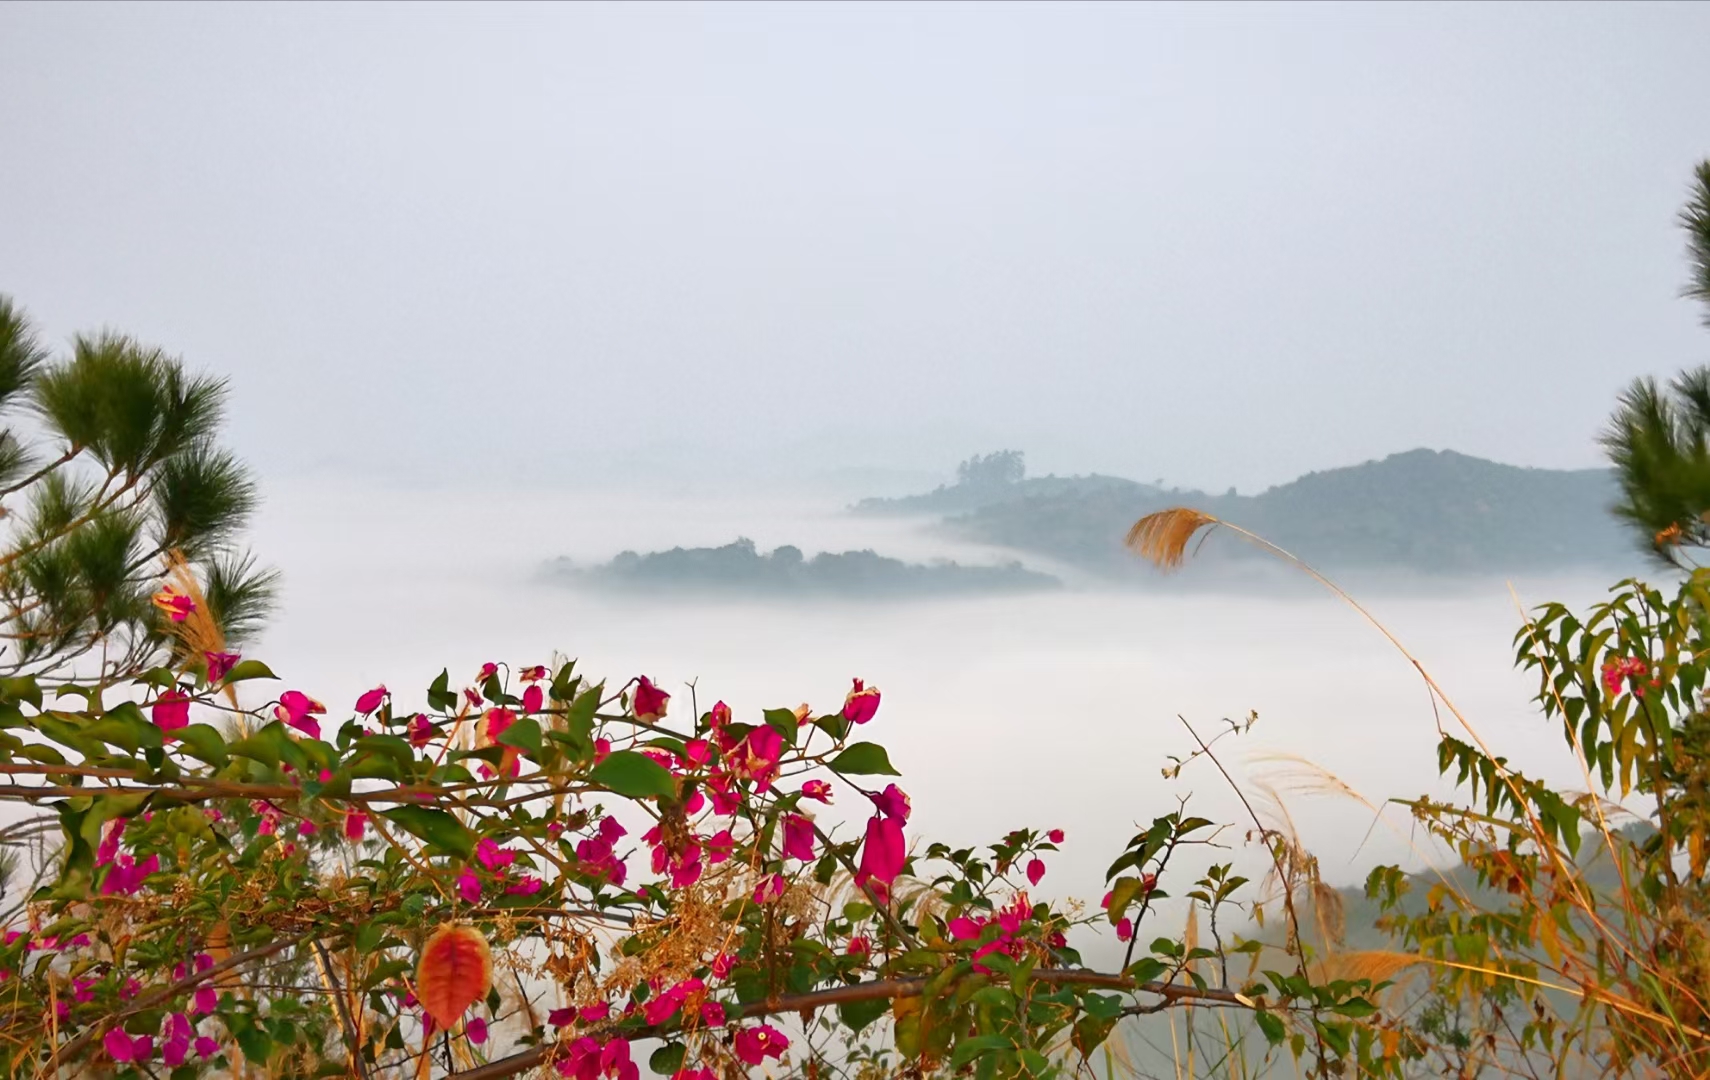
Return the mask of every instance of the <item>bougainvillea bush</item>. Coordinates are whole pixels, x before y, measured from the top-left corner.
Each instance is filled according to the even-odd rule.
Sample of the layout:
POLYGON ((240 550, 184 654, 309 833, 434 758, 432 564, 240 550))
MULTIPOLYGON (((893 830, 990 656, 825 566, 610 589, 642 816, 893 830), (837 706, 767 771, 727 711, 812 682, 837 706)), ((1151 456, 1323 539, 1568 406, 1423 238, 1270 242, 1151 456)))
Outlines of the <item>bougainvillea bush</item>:
MULTIPOLYGON (((1148 935, 1176 853, 1210 837, 1212 823, 1173 812, 1143 828, 1086 893, 1104 906, 1053 906, 1029 898, 1064 838, 1059 831, 1018 829, 985 848, 952 850, 913 834, 910 797, 881 743, 880 691, 857 680, 834 707, 737 716, 721 702, 699 709, 638 676, 615 686, 578 673, 574 665, 486 665, 464 685, 444 673, 418 697, 378 687, 338 709, 281 680, 254 658, 179 650, 180 661, 113 685, 18 678, 0 683, 0 794, 39 812, 13 828, 58 836, 45 877, 11 914, 0 956, 0 1070, 4 1075, 231 1076, 557 1076, 920 1075, 1043 1076, 1077 1068, 1124 1016, 1190 1003, 1249 1015, 1254 1056, 1288 1040, 1317 1068, 1381 1053, 1356 1032, 1369 984, 1311 985, 1297 957, 1245 944, 1234 984, 1226 955, 1148 935), (1074 927, 1095 927, 1127 953, 1113 970, 1089 970, 1066 939, 1074 927)), ((165 633, 195 641, 202 602, 182 574, 155 596, 165 633)), ((1235 902, 1244 880, 1218 865, 1206 877, 1177 884, 1213 909, 1235 902)))

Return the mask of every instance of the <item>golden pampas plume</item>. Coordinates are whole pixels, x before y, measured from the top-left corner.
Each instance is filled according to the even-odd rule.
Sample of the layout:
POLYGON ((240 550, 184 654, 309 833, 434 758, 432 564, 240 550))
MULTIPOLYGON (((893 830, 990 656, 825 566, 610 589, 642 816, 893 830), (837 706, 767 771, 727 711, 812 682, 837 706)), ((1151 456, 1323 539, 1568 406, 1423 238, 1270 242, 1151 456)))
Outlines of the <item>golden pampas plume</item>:
POLYGON ((1165 571, 1173 570, 1182 563, 1189 543, 1201 529, 1224 524, 1217 517, 1186 507, 1176 507, 1147 515, 1135 523, 1127 533, 1124 546, 1165 571))

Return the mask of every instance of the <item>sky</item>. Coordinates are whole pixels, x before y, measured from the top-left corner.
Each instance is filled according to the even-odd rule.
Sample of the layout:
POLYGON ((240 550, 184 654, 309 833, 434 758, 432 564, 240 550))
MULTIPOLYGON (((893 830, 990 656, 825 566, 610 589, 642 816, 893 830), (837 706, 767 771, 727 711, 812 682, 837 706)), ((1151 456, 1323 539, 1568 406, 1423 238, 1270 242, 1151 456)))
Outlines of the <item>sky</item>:
POLYGON ((15 3, 0 6, 0 288, 28 308, 51 343, 103 326, 125 330, 231 379, 231 442, 272 483, 328 475, 386 484, 757 490, 795 483, 904 488, 948 476, 961 457, 1006 446, 1027 450, 1033 472, 1100 472, 1243 492, 1422 445, 1526 465, 1579 468, 1599 463, 1595 434, 1627 381, 1706 361, 1710 339, 1687 301, 1678 213, 1693 164, 1710 154, 1710 5, 520 5, 101 5, 15 3))

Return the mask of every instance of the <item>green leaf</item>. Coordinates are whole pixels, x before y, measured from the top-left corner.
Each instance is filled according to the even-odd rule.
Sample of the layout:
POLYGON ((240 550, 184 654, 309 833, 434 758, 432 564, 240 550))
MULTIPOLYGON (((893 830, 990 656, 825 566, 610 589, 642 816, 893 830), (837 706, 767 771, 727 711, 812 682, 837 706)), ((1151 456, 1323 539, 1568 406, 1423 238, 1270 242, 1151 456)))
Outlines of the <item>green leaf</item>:
POLYGON ((439 712, 450 711, 457 703, 457 694, 448 690, 448 669, 443 669, 427 690, 426 698, 430 708, 439 712))
POLYGON ((1111 900, 1106 914, 1110 924, 1114 926, 1120 922, 1129 906, 1144 891, 1144 882, 1142 878, 1134 876, 1124 876, 1117 879, 1111 890, 1111 900))
POLYGON ((235 664, 225 677, 222 683, 227 684, 256 679, 264 679, 277 680, 278 678, 267 665, 258 660, 246 659, 235 664))
POLYGON ((959 1070, 983 1054, 996 1050, 1014 1049, 1015 1045, 1011 1037, 994 1034, 966 1037, 956 1044, 951 1057, 951 1070, 959 1070))
POLYGON ((619 795, 631 798, 642 798, 659 796, 672 797, 676 794, 675 780, 668 770, 639 752, 622 750, 612 752, 591 771, 588 778, 590 783, 599 785, 619 795))
POLYGON ((218 730, 209 725, 197 723, 179 729, 173 733, 188 754, 217 768, 227 764, 229 756, 225 742, 218 730))
POLYGON ((281 722, 273 721, 252 734, 229 744, 227 750, 233 756, 243 757, 258 761, 271 767, 277 767, 282 761, 290 764, 300 771, 307 767, 308 757, 303 749, 289 734, 281 722))
POLYGON ((466 859, 473 855, 476 835, 451 814, 434 808, 415 806, 402 806, 389 811, 382 812, 382 816, 396 823, 411 834, 435 847, 466 859))
POLYGON ((1272 1013, 1266 1010, 1259 1010, 1254 1013, 1255 1020, 1269 1043, 1274 1046, 1282 1043, 1285 1037, 1285 1027, 1283 1021, 1272 1013))
POLYGON ((857 1034, 884 1015, 888 1011, 890 1002, 882 998, 872 1000, 846 1003, 838 1006, 839 1017, 844 1025, 857 1034))
POLYGON ((158 748, 163 746, 162 730, 143 717, 141 710, 134 702, 123 702, 83 728, 86 735, 134 753, 143 747, 158 748))
POLYGON ((899 772, 893 768, 883 747, 871 742, 861 742, 848 747, 829 763, 830 768, 840 773, 851 775, 882 775, 901 776, 899 772))
POLYGON ((522 750, 532 755, 538 755, 541 750, 542 733, 539 723, 531 717, 525 717, 516 721, 498 737, 497 743, 522 750))
POLYGON ((352 746, 357 756, 366 756, 371 755, 391 759, 407 775, 416 761, 413 749, 407 741, 399 736, 387 734, 373 734, 359 737, 352 746))
POLYGON ((668 1043, 651 1053, 648 1064, 651 1071, 660 1076, 669 1076, 680 1069, 685 1056, 686 1048, 682 1043, 668 1043))
POLYGON ((798 730, 800 725, 794 712, 788 709, 768 709, 763 712, 764 722, 781 736, 786 744, 792 747, 796 746, 798 730))
POLYGON ((39 710, 43 701, 42 691, 33 676, 0 679, 0 701, 11 702, 27 702, 39 710))

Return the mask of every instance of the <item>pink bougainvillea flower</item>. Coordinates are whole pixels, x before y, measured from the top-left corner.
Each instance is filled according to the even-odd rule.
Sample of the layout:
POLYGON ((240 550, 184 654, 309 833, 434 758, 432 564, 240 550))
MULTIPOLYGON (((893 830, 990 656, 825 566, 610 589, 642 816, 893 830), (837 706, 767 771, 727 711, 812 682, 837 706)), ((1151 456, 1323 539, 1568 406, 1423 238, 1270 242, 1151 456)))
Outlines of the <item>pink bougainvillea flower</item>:
POLYGON ((414 746, 419 748, 426 745, 432 738, 435 731, 434 726, 425 714, 418 713, 411 720, 407 729, 409 741, 414 746))
POLYGON ((1607 693, 1612 697, 1620 694, 1624 682, 1636 697, 1643 697, 1645 688, 1642 680, 1649 675, 1649 664, 1643 659, 1635 657, 1607 661, 1602 668, 1602 679, 1607 693))
POLYGON ((389 694, 387 687, 383 684, 364 693, 357 699, 354 708, 358 714, 367 715, 372 713, 379 708, 389 694))
POLYGON ((165 1040, 162 1045, 162 1063, 168 1067, 176 1068, 184 1063, 188 1055, 190 1044, 188 1038, 171 1038, 165 1040))
POLYGON ((365 812, 355 811, 348 811, 344 817, 344 835, 347 840, 355 842, 361 841, 364 837, 367 823, 367 816, 365 812))
POLYGON ((713 748, 711 743, 703 739, 692 739, 685 744, 685 759, 691 764, 697 766, 705 766, 713 760, 713 748))
POLYGON ((896 784, 891 783, 879 794, 870 796, 879 812, 886 817, 895 819, 906 825, 911 812, 911 800, 896 784))
POLYGON ((152 596, 152 603, 167 615, 173 623, 184 623, 189 615, 197 610, 197 605, 191 597, 171 586, 167 586, 152 596))
MULTIPOLYGON (((160 864, 159 856, 152 854, 139 862, 128 855, 121 854, 116 856, 102 881, 99 893, 104 896, 134 894, 151 874, 158 872, 160 864)), ((50 948, 45 941, 41 947, 50 948)))
POLYGON ((709 966, 713 977, 721 980, 727 978, 736 965, 736 959, 728 954, 721 952, 714 957, 709 966))
POLYGON ((639 676, 633 698, 633 707, 636 718, 643 721, 654 721, 666 715, 670 695, 657 687, 645 676, 639 676))
POLYGON ((307 821, 303 821, 299 823, 298 829, 299 835, 305 837, 313 835, 318 831, 317 827, 314 823, 307 821))
POLYGON ((219 682, 225 679, 241 658, 241 654, 210 651, 204 653, 207 666, 207 676, 210 682, 219 682))
POLYGON ((786 815, 784 821, 782 851, 785 858, 793 858, 803 862, 811 862, 815 857, 814 851, 815 831, 811 819, 799 814, 786 815))
POLYGON ((502 871, 513 863, 516 856, 515 852, 500 848, 498 844, 488 837, 483 837, 477 844, 475 850, 476 857, 483 867, 494 872, 502 871))
POLYGON ((499 737, 514 724, 517 718, 515 714, 504 708, 495 708, 487 711, 483 719, 480 741, 482 745, 493 745, 499 737))
POLYGON ((1134 934, 1134 929, 1132 919, 1125 916, 1118 923, 1116 927, 1116 935, 1118 940, 1124 942, 1131 940, 1134 934))
POLYGON ((741 809, 741 796, 734 790, 729 775, 714 773, 707 778, 706 790, 711 800, 714 814, 721 816, 733 816, 741 809))
MULTIPOLYGON (((103 827, 103 836, 96 853, 96 867, 112 863, 118 853, 119 843, 128 824, 128 818, 121 817, 109 820, 103 827)), ((13 935, 9 933, 6 944, 10 944, 13 935)))
POLYGON ((768 877, 761 879, 754 892, 753 899, 756 904, 766 904, 775 902, 783 896, 788 885, 782 874, 775 874, 768 877))
POLYGON ((1064 842, 1065 836, 1065 831, 1059 828, 1050 830, 1047 835, 1049 842, 1056 844, 1060 844, 1064 842))
POLYGON ((548 670, 545 665, 533 665, 522 668, 519 673, 520 680, 525 683, 533 683, 546 679, 548 675, 548 670))
POLYGON ((720 1027, 725 1024, 727 1017, 725 1006, 721 1003, 714 1001, 704 1001, 701 1007, 700 1013, 703 1024, 709 1027, 720 1027))
POLYGON ((1047 867, 1040 858, 1033 858, 1026 867, 1026 875, 1031 885, 1037 886, 1039 882, 1045 875, 1047 867))
POLYGON ((488 1037, 488 1026, 485 1019, 478 1017, 473 1017, 466 1023, 465 1032, 470 1042, 477 1045, 485 1044, 488 1037))
POLYGON ((109 1030, 103 1038, 103 1045, 108 1055, 114 1062, 123 1064, 138 1063, 147 1060, 147 1056, 138 1056, 139 1042, 144 1045, 139 1048, 148 1051, 150 1057, 152 1050, 152 1037, 142 1037, 135 1040, 117 1027, 109 1030))
POLYGON ((181 691, 174 689, 162 693, 156 700, 151 709, 153 723, 164 732, 171 732, 189 725, 189 716, 190 698, 181 691))
POLYGON ((218 1007, 218 994, 214 988, 203 984, 194 992, 192 1012, 197 1015, 212 1014, 218 1007))
POLYGON ((533 875, 525 875, 506 887, 505 891, 506 895, 533 895, 540 892, 544 885, 543 879, 533 875))
POLYGON ((482 703, 482 696, 480 691, 476 689, 466 687, 462 691, 466 701, 471 708, 479 707, 482 703))
POLYGON ((594 1005, 583 1007, 577 1010, 577 1017, 582 1023, 589 1024, 602 1022, 608 1018, 611 1007, 609 1002, 601 1002, 594 1005))
POLYGON ((630 1061, 630 1043, 624 1038, 613 1038, 602 1047, 599 1060, 601 1069, 606 1075, 614 1080, 638 1080, 638 1067, 630 1061))
POLYGON ((875 715, 880 703, 880 691, 875 687, 866 687, 861 679, 853 679, 853 688, 847 696, 842 713, 845 719, 856 725, 867 723, 875 715))
POLYGON ((741 1029, 736 1033, 732 1048, 734 1054, 742 1062, 751 1066, 759 1066, 766 1058, 779 1059, 789 1044, 788 1038, 772 1026, 763 1024, 756 1027, 741 1029))
POLYGON ((856 887, 864 887, 871 881, 887 889, 900 873, 906 860, 906 848, 901 820, 876 814, 868 822, 860 865, 855 876, 856 887))
POLYGON ((454 884, 459 894, 466 903, 476 903, 481 899, 482 887, 479 879, 471 867, 464 867, 455 880, 454 884))
POLYGON ((218 1043, 213 1038, 205 1036, 200 1036, 194 1040, 194 1048, 197 1055, 201 1058, 206 1059, 216 1056, 219 1051, 218 1043))
POLYGON ((291 690, 282 694, 274 711, 276 718, 315 739, 320 738, 320 724, 312 717, 325 713, 325 706, 299 691, 291 690))
POLYGON ((809 780, 803 783, 801 791, 802 797, 828 804, 832 803, 832 788, 828 782, 821 780, 809 780))
POLYGON ((752 730, 738 749, 731 770, 734 775, 755 781, 755 792, 763 794, 769 790, 771 782, 777 777, 783 742, 781 734, 769 726, 763 725, 752 730))
POLYGON ((858 956, 866 957, 871 955, 872 945, 868 937, 862 935, 851 938, 847 946, 847 955, 858 956))
POLYGON ((544 705, 544 693, 541 687, 536 684, 526 686, 521 699, 521 707, 525 715, 540 712, 544 705))
POLYGON ((704 847, 709 863, 716 865, 728 859, 734 850, 735 842, 730 830, 726 827, 705 840, 704 847))
POLYGON ((498 670, 498 666, 496 662, 485 662, 478 673, 477 682, 484 682, 489 679, 496 677, 498 670))
POLYGON ((728 725, 732 720, 732 712, 729 706, 719 699, 708 713, 708 724, 715 729, 728 725))
POLYGON ((552 1009, 548 1016, 548 1023, 553 1026, 560 1027, 568 1026, 574 1022, 576 1017, 576 1009, 569 1007, 552 1009))
POLYGON ((597 765, 605 759, 611 753, 612 747, 610 740, 603 737, 596 737, 595 742, 595 749, 593 761, 597 765))

